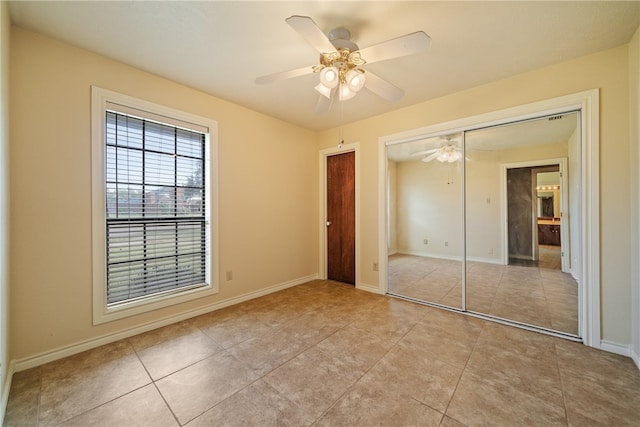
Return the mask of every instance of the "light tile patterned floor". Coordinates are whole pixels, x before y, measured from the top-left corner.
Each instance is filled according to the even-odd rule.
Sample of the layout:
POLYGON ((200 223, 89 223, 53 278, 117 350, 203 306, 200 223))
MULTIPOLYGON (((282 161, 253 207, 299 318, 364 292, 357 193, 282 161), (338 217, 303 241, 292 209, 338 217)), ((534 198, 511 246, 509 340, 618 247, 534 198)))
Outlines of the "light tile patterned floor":
POLYGON ((359 291, 350 286, 327 281, 316 281, 104 346, 14 375, 4 426, 35 426, 56 425, 79 426, 352 426, 519 426, 524 425, 637 426, 640 419, 640 371, 628 358, 599 351, 571 342, 389 297, 359 291))
MULTIPOLYGON (((541 247, 541 259, 538 266, 511 265, 502 265, 474 262, 467 262, 466 291, 467 310, 567 333, 574 335, 578 335, 578 284, 572 276, 559 270, 559 259, 554 258, 554 247, 541 247)), ((398 254, 389 257, 389 292, 399 295, 461 309, 462 299, 462 265, 459 261, 398 254)))

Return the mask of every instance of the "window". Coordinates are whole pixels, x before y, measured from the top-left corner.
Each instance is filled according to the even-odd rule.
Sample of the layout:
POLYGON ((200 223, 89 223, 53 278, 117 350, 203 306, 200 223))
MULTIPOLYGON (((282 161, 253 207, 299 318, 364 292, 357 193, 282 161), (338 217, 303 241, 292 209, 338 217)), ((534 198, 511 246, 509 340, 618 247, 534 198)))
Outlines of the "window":
POLYGON ((213 236, 216 213, 214 172, 211 151, 215 122, 93 87, 93 170, 94 323, 100 323, 217 292, 217 284, 211 282, 212 268, 217 271, 216 254, 213 236))

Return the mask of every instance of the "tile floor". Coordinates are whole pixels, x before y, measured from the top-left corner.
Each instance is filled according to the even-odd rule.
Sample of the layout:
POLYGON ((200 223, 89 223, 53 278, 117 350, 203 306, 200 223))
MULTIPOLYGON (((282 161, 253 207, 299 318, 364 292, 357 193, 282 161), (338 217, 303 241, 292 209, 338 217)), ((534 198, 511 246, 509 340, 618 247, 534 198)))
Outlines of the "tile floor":
POLYGON ((596 350, 575 343, 385 296, 371 294, 343 284, 327 281, 315 281, 97 348, 14 375, 4 426, 179 426, 466 426, 570 425, 575 426, 637 426, 640 422, 640 371, 628 358, 596 350))
MULTIPOLYGON (((559 261, 553 257, 553 247, 541 248, 541 265, 536 266, 514 265, 500 265, 476 262, 467 262, 466 293, 467 310, 525 323, 574 335, 578 335, 578 284, 572 276, 559 270, 559 261)), ((457 308, 461 307, 462 299, 461 280, 462 264, 458 261, 399 254, 389 257, 389 291, 395 294, 457 308)))

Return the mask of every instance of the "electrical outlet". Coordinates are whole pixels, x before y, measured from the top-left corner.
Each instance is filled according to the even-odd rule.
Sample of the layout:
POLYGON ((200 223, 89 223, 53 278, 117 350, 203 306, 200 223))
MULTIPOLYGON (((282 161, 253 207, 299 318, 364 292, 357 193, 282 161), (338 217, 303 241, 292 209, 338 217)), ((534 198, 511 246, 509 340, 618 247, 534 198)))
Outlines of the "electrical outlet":
POLYGON ((493 254, 493 248, 488 248, 488 254, 493 254))
POLYGON ((428 239, 425 238, 423 241, 423 243, 424 245, 428 245, 428 239))
POLYGON ((449 243, 450 242, 446 241, 444 243, 446 248, 447 246, 448 248, 449 243))
POLYGON ((378 264, 377 262, 373 262, 373 271, 378 271, 378 264))
POLYGON ((233 278, 233 274, 232 270, 228 270, 230 271, 226 271, 226 281, 231 281, 233 278))

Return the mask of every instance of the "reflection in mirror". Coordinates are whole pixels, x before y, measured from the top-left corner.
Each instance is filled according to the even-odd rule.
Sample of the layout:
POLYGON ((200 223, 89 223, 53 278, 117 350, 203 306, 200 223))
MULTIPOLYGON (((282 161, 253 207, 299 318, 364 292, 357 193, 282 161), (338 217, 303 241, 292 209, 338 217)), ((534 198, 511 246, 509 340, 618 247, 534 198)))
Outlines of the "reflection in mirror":
POLYGON ((538 218, 554 218, 559 219, 560 215, 560 171, 553 171, 551 172, 537 172, 536 177, 537 183, 536 187, 537 197, 537 214, 538 218))
POLYGON ((387 197, 388 215, 388 292, 399 296, 460 309, 462 300, 463 216, 461 134, 391 145, 387 147, 388 169, 387 197))
POLYGON ((577 251, 577 224, 572 223, 568 218, 579 218, 577 192, 569 192, 571 185, 580 181, 578 166, 578 112, 501 126, 466 132, 465 206, 466 212, 466 310, 578 336, 578 285, 571 272, 580 271, 572 264, 570 254, 577 251))

